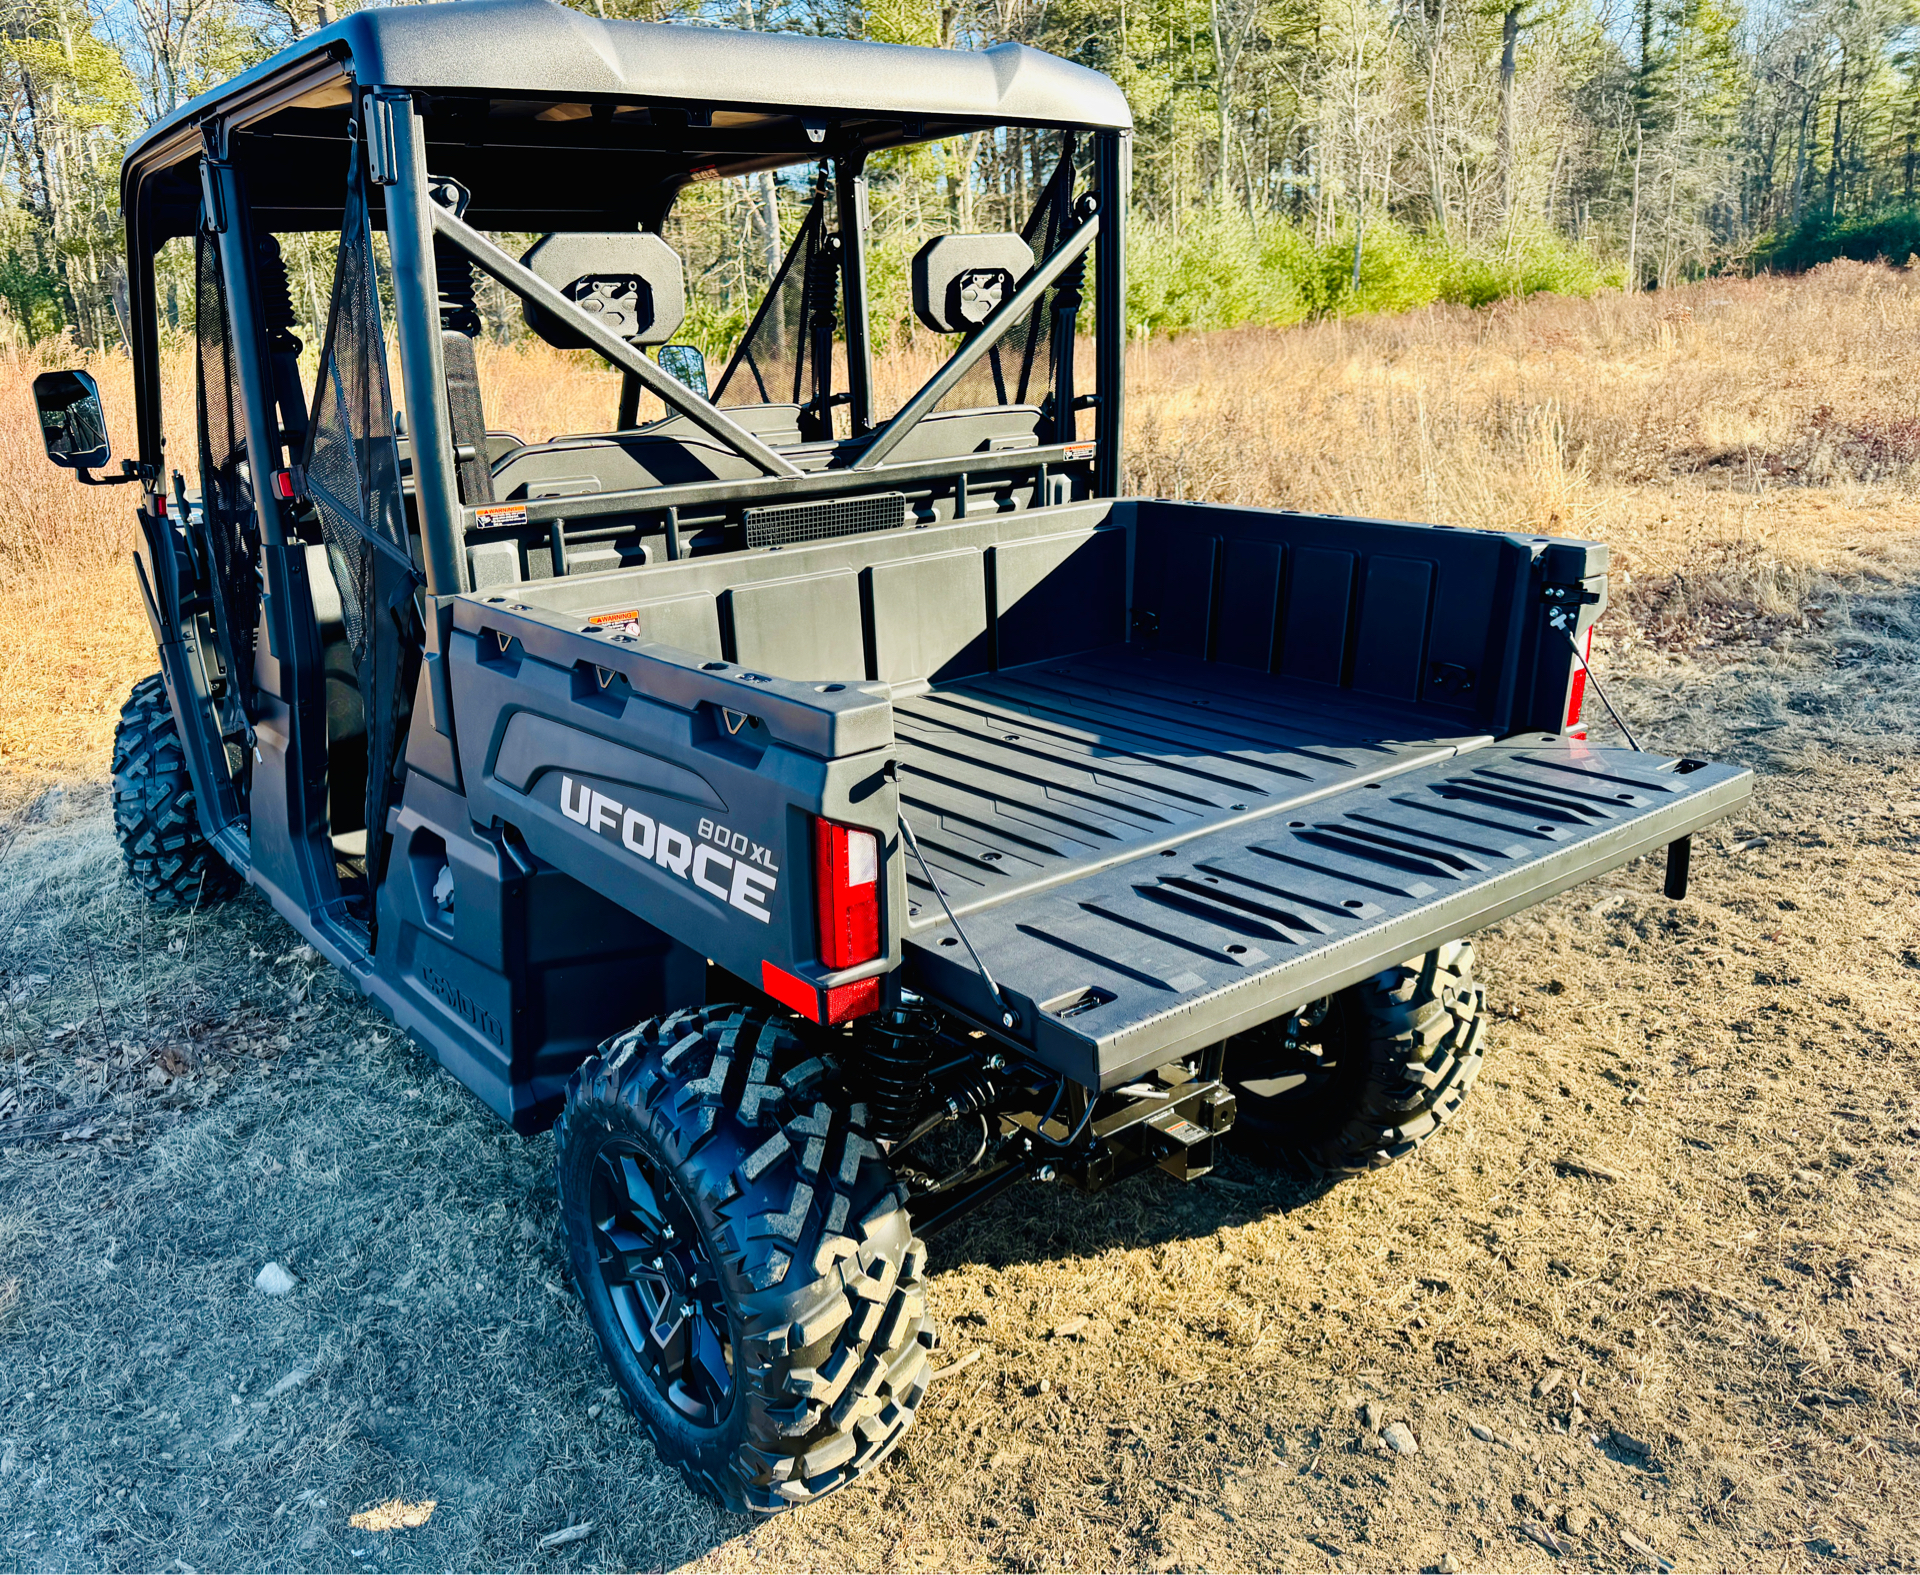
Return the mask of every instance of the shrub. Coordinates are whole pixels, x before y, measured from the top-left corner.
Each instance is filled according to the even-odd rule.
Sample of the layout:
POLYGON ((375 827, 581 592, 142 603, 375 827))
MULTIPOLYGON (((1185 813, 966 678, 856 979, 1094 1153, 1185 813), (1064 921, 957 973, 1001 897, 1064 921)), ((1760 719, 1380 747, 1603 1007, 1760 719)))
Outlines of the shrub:
POLYGON ((1797 226, 1768 236, 1755 249, 1751 260, 1756 268, 1780 272, 1802 272, 1838 258, 1870 263, 1883 257, 1896 263, 1920 251, 1920 205, 1894 204, 1860 215, 1833 220, 1823 217, 1807 219, 1797 226))
POLYGON ((1364 234, 1358 283, 1354 283, 1352 224, 1317 242, 1308 228, 1271 217, 1255 223, 1243 214, 1220 210, 1172 222, 1138 219, 1130 230, 1128 324, 1136 333, 1167 334, 1253 325, 1286 327, 1312 317, 1403 311, 1438 301, 1479 307, 1500 299, 1543 292, 1581 296, 1621 283, 1621 269, 1541 225, 1521 226, 1504 243, 1460 248, 1378 217, 1369 221, 1364 234))

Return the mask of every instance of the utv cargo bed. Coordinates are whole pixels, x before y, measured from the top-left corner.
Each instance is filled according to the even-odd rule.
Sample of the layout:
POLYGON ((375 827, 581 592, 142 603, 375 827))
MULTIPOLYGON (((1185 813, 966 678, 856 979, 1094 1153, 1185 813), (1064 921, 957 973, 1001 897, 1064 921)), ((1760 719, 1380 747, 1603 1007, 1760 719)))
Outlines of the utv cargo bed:
POLYGON ((787 869, 811 861, 791 811, 871 826, 887 849, 889 924, 907 985, 1071 1079, 1106 1090, 1689 834, 1747 798, 1748 772, 1592 745, 1565 728, 1577 664, 1555 616, 1578 610, 1580 635, 1604 598, 1604 546, 1421 526, 1191 505, 1124 502, 1007 514, 514 587, 457 603, 452 676, 474 813, 514 825, 536 854, 601 890, 631 889, 635 910, 756 983, 774 972, 821 994, 847 985, 803 950, 811 922, 783 873, 767 924, 751 924, 646 866, 637 885, 610 818, 589 835, 563 815, 561 770, 623 810, 663 784, 661 745, 702 706, 740 732, 674 755, 680 802, 709 804, 787 869), (939 893, 897 833, 896 815, 913 830, 939 893), (513 716, 542 693, 555 702, 542 721, 513 716), (997 1004, 967 944, 970 940, 1004 994, 997 1004))

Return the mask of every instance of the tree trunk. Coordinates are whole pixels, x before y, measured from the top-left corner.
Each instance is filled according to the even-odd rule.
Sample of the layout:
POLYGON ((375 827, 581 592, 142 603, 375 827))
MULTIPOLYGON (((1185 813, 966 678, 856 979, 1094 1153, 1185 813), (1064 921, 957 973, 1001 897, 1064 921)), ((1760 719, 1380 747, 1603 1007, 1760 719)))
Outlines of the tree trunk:
POLYGON ((1826 216, 1830 222, 1835 216, 1839 173, 1843 158, 1842 128, 1847 72, 1847 60, 1843 51, 1840 66, 1840 72, 1835 100, 1831 152, 1828 172, 1825 206, 1826 216))
POLYGON ((1219 10, 1220 0, 1209 0, 1209 15, 1215 62, 1218 147, 1215 199, 1223 207, 1227 201, 1229 186, 1231 66, 1225 47, 1219 10))
POLYGON ((1636 123, 1635 134, 1635 151, 1626 286, 1628 294, 1638 293, 1640 286, 1637 257, 1638 250, 1643 142, 1643 128, 1636 123))
POLYGON ((1514 129, 1513 124, 1514 94, 1520 9, 1519 4, 1509 4, 1503 15, 1503 40, 1500 70, 1500 110, 1498 144, 1502 216, 1509 219, 1513 204, 1514 129))
POLYGON ((1443 245, 1448 241, 1449 219, 1444 170, 1444 154, 1445 138, 1439 121, 1438 92, 1441 41, 1445 33, 1447 0, 1439 0, 1437 14, 1429 37, 1425 113, 1425 136, 1429 200, 1435 226, 1443 245))

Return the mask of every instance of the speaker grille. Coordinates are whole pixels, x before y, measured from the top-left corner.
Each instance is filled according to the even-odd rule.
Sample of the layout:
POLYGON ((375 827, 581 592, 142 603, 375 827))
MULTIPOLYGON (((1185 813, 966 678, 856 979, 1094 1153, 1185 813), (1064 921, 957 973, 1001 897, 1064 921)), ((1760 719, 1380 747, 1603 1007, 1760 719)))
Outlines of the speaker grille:
POLYGON ((899 492, 746 510, 744 520, 747 547, 760 547, 802 543, 901 528, 906 522, 905 495, 899 492))

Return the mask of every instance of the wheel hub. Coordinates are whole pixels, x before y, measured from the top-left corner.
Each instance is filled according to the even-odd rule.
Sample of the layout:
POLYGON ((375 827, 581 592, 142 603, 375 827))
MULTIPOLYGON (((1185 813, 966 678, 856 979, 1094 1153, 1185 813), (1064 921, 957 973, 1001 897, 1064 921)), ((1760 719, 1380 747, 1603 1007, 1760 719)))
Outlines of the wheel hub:
POLYGON ((633 1356, 666 1402, 695 1425, 717 1426, 730 1408, 734 1387, 734 1361, 729 1320, 720 1282, 694 1218, 664 1174, 634 1148, 609 1144, 595 1157, 590 1208, 598 1272, 633 1356))

